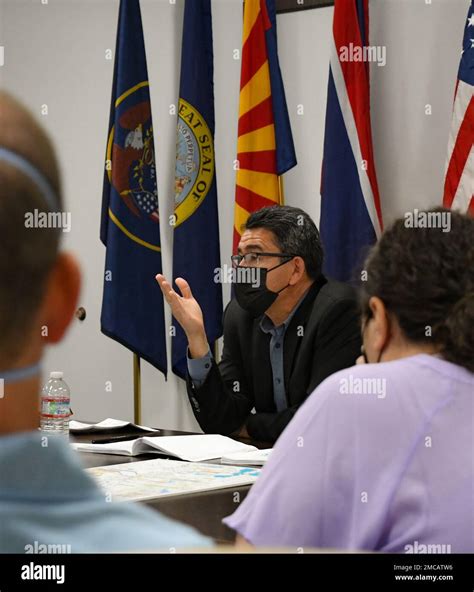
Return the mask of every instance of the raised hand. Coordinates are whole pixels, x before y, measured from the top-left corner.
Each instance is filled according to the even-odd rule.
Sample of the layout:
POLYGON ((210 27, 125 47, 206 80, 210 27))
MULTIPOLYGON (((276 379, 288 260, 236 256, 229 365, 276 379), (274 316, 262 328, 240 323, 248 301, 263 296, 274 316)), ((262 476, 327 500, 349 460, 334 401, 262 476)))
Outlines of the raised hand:
POLYGON ((203 315, 199 304, 193 296, 189 284, 182 278, 177 278, 175 281, 182 295, 177 293, 163 275, 157 274, 156 280, 160 286, 163 294, 171 309, 173 316, 179 323, 183 329, 187 337, 192 358, 198 358, 204 356, 207 352, 209 348, 205 332, 203 315))

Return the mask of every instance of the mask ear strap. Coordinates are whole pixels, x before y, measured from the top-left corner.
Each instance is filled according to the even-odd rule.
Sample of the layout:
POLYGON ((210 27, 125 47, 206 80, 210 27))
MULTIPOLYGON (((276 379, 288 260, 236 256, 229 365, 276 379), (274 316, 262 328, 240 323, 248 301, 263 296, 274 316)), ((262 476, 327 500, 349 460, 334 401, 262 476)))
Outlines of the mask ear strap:
POLYGON ((369 363, 365 349, 364 345, 361 345, 361 350, 360 350, 366 364, 368 364, 369 363))
POLYGON ((268 273, 273 270, 284 265, 289 262, 293 259, 294 259, 294 256, 290 257, 292 258, 287 258, 287 260, 271 268, 266 270, 267 274, 268 273))
POLYGON ((0 380, 2 380, 6 383, 14 382, 18 382, 37 375, 41 372, 41 363, 37 362, 36 364, 28 366, 21 368, 0 372, 0 380))
MULTIPOLYGON (((361 348, 361 355, 363 356, 366 363, 369 363, 365 350, 364 345, 362 345, 361 348)), ((379 363, 381 359, 381 357, 385 348, 385 345, 380 351, 377 359, 375 363, 379 363)), ((367 323, 367 321, 366 321, 362 330, 362 337, 364 333, 367 323)))
POLYGON ((37 186, 51 211, 56 211, 59 207, 59 203, 58 198, 50 184, 42 172, 29 161, 19 154, 6 148, 7 147, 0 146, 0 162, 4 162, 20 171, 25 175, 37 186))
MULTIPOLYGON (((390 316, 387 311, 388 332, 389 337, 391 333, 392 320, 391 322, 390 316)), ((386 344, 384 344, 384 345, 380 351, 377 361, 377 363, 379 363, 386 347, 386 344)))
POLYGON ((279 294, 290 286, 289 282, 286 286, 281 289, 277 291, 277 294, 279 294))
MULTIPOLYGON (((292 257, 272 268, 266 270, 266 274, 267 273, 275 269, 284 265, 292 260, 295 256, 292 256, 292 257)), ((274 293, 279 294, 284 290, 288 288, 290 284, 289 283, 281 289, 274 293)))

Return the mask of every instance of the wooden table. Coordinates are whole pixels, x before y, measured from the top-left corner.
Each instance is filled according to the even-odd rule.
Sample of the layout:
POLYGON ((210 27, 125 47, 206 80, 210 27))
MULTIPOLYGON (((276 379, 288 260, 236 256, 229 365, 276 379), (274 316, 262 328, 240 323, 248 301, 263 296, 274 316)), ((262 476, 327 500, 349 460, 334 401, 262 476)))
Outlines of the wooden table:
MULTIPOLYGON (((195 528, 205 535, 211 537, 221 544, 231 544, 235 538, 235 533, 221 522, 223 518, 233 513, 246 496, 251 486, 242 486, 218 490, 152 499, 141 502, 159 511, 168 517, 187 524, 195 528)), ((168 458, 163 455, 146 454, 134 457, 78 452, 81 460, 85 468, 134 462, 156 458, 168 458)), ((93 439, 106 438, 104 434, 89 434, 71 435, 70 439, 74 442, 89 442, 93 439)), ((156 436, 191 435, 193 433, 162 429, 156 436)), ((250 440, 238 438, 238 440, 262 449, 272 447, 267 443, 257 442, 250 440)), ((220 464, 220 461, 208 461, 214 464, 220 464)), ((126 431, 116 435, 127 435, 126 431)))

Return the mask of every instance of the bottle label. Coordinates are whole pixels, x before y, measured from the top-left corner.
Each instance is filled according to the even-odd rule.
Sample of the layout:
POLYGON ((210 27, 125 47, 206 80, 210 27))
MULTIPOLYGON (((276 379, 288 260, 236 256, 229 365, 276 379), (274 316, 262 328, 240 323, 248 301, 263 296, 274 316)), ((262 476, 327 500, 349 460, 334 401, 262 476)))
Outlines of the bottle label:
POLYGON ((68 419, 70 416, 70 399, 60 399, 42 398, 41 413, 42 417, 57 419, 68 419))

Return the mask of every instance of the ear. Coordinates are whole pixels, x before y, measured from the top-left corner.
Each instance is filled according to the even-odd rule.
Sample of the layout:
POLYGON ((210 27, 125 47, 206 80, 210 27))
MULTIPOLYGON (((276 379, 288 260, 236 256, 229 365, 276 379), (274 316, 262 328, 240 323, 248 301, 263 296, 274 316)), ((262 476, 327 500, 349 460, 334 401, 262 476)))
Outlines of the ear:
POLYGON ((371 323, 371 335, 372 347, 379 352, 382 351, 390 336, 390 325, 388 313, 384 303, 380 298, 375 296, 370 298, 369 305, 372 314, 371 323))
POLYGON ((81 275, 78 263, 72 255, 67 253, 60 253, 47 281, 46 292, 44 297, 41 315, 41 324, 47 326, 47 333, 44 337, 47 343, 56 343, 60 341, 65 333, 72 319, 76 309, 81 285, 81 275))
POLYGON ((306 270, 304 261, 301 257, 297 256, 292 260, 294 264, 294 270, 289 280, 289 285, 294 285, 298 283, 305 274, 306 270))

